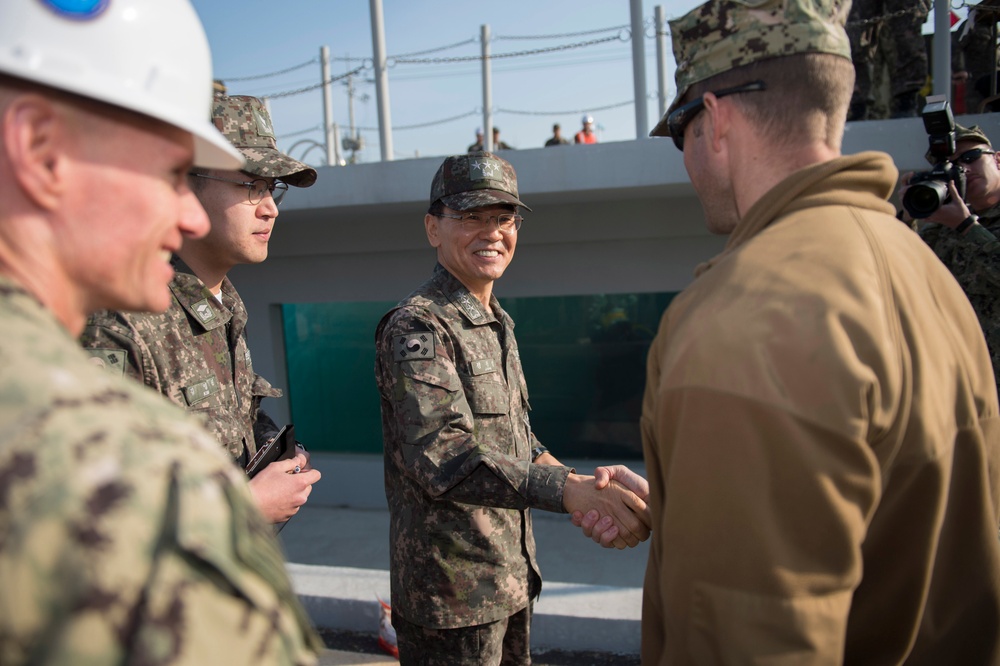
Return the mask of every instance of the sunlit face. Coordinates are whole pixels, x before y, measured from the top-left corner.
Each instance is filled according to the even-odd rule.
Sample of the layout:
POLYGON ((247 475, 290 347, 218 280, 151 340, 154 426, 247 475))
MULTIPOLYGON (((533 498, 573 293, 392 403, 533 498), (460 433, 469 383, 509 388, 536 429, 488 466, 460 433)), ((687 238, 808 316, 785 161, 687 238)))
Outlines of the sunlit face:
MULTIPOLYGON (((196 193, 211 221, 211 229, 207 235, 196 243, 198 255, 204 261, 209 259, 224 272, 238 264, 254 264, 262 262, 267 258, 269 241, 279 209, 270 194, 265 194, 258 204, 250 204, 248 187, 236 183, 207 179, 198 179, 196 193)), ((249 175, 241 171, 227 171, 215 170, 207 173, 227 180, 249 182, 262 177, 249 175)), ((271 184, 274 179, 262 178, 271 184)))
POLYGON ((185 239, 203 236, 208 230, 208 219, 188 185, 186 176, 194 155, 193 138, 186 132, 142 117, 123 123, 97 113, 80 111, 75 117, 80 123, 74 136, 67 168, 73 172, 67 182, 63 220, 55 235, 60 260, 72 289, 78 289, 79 302, 88 313, 103 308, 133 311, 164 311, 171 301, 167 285, 174 275, 169 260, 185 239))
MULTIPOLYGON (((429 242, 437 249, 438 261, 474 294, 490 288, 493 282, 502 276, 513 257, 517 241, 517 230, 508 235, 500 232, 495 223, 480 231, 464 231, 461 221, 428 215, 424 218, 429 242)), ((512 206, 496 205, 461 211, 445 208, 445 213, 455 215, 474 213, 484 216, 493 216, 516 211, 512 206)))
MULTIPOLYGON (((1000 202, 1000 167, 998 167, 998 155, 984 153, 977 159, 967 164, 963 160, 958 163, 966 170, 967 186, 965 199, 974 210, 981 212, 986 210, 1000 202)), ((973 149, 990 149, 987 145, 973 141, 959 141, 953 159, 955 159, 973 149)))

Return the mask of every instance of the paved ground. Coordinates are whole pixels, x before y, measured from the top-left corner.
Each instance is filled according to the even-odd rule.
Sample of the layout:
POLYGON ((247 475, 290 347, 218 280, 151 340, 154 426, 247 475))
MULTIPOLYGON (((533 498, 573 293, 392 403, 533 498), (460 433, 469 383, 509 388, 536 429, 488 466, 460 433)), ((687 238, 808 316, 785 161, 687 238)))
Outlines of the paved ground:
MULTIPOLYGON (((325 456, 319 453, 313 460, 324 476, 310 501, 279 535, 289 561, 294 563, 387 571, 389 566, 388 547, 388 516, 382 486, 380 457, 325 456)), ((566 515, 534 511, 533 518, 539 563, 544 581, 641 589, 648 553, 648 542, 624 551, 603 549, 584 537, 566 515)), ((384 666, 399 663, 377 648, 377 626, 373 626, 370 634, 328 629, 322 633, 328 648, 321 660, 322 666, 363 664, 384 666)), ((562 650, 533 651, 534 666, 630 666, 639 664, 638 645, 610 645, 607 652, 573 652, 562 650)), ((575 465, 583 474, 593 469, 594 462, 583 462, 575 465)), ((560 599, 551 585, 549 599, 560 599)))

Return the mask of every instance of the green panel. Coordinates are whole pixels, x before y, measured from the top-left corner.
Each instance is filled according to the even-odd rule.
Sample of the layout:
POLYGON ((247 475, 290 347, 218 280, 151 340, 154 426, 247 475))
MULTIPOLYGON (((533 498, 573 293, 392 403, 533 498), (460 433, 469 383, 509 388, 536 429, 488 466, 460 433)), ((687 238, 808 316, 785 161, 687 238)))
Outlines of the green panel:
MULTIPOLYGON (((639 459, 642 455, 638 424, 645 378, 645 357, 661 316, 674 294, 666 293, 514 298, 500 300, 513 319, 530 395, 532 426, 537 436, 559 458, 639 459)), ((375 326, 393 302, 289 304, 283 308, 291 413, 300 439, 316 450, 344 452, 381 452, 381 427, 378 396, 373 379, 375 326)))
POLYGON ((374 382, 374 331, 381 317, 396 302, 367 302, 361 303, 287 304, 282 306, 291 418, 296 427, 296 436, 312 450, 344 452, 380 453, 382 449, 379 396, 374 382))

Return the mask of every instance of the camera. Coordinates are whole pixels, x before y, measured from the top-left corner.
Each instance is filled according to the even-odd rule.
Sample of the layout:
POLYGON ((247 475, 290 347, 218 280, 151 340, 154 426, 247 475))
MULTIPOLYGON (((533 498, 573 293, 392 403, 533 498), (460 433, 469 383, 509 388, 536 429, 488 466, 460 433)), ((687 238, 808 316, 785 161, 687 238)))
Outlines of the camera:
POLYGON ((959 194, 964 200, 966 189, 966 172, 960 165, 954 164, 948 159, 956 150, 955 123, 949 103, 944 95, 928 97, 922 115, 925 130, 928 134, 929 148, 928 156, 936 161, 934 165, 929 171, 916 172, 912 176, 901 204, 913 219, 921 219, 929 217, 952 198, 947 184, 953 181, 959 194))

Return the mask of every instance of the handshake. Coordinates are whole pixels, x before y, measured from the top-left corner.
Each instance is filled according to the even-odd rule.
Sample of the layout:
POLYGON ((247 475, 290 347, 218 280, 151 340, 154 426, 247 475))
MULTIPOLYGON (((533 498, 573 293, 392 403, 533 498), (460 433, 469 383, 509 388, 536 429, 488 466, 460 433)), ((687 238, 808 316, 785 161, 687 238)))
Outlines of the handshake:
POLYGON ((622 465, 596 468, 594 476, 570 474, 564 487, 563 502, 565 509, 572 514, 571 521, 589 537, 604 547, 622 549, 635 546, 649 538, 652 525, 651 516, 646 502, 649 494, 648 481, 622 465))

